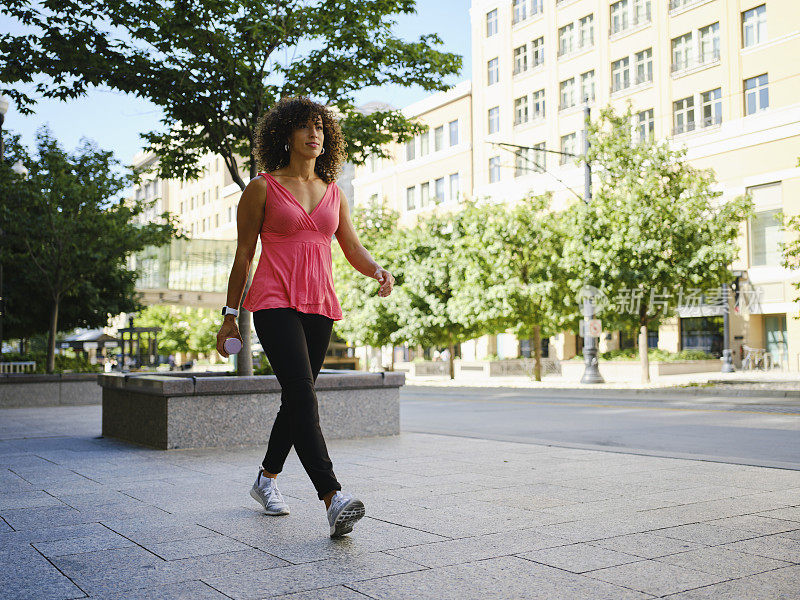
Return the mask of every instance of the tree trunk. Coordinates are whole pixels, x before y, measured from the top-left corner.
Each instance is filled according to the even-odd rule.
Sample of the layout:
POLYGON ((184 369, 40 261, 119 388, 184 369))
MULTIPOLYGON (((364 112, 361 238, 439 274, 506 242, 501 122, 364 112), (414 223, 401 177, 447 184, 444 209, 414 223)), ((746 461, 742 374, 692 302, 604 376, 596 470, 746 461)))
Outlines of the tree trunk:
POLYGON ((55 365, 54 354, 55 356, 55 343, 56 339, 60 298, 56 296, 51 312, 50 332, 48 338, 48 345, 46 365, 46 371, 49 375, 54 373, 55 365))
POLYGON ((391 350, 390 370, 393 372, 394 371, 395 355, 395 347, 392 343, 391 350))
MULTIPOLYGON (((252 317, 250 312, 241 306, 238 317, 238 326, 242 341, 242 347, 236 358, 237 376, 253 376, 253 371, 251 334, 252 326, 252 317)), ((253 263, 251 262, 248 272, 247 280, 243 296, 245 297, 251 285, 253 276, 253 263)))
POLYGON ((650 383, 648 349, 647 330, 647 326, 643 324, 640 328, 639 338, 638 340, 641 365, 641 379, 642 383, 650 383))
POLYGON ((536 381, 540 382, 542 379, 541 346, 541 329, 539 325, 535 325, 533 333, 534 347, 534 377, 536 381))

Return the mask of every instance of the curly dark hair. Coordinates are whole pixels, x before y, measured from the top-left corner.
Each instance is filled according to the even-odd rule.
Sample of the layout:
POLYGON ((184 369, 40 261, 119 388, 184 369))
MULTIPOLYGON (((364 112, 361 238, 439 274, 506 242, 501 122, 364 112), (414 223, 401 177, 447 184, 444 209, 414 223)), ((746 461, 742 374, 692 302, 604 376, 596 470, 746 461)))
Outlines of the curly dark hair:
POLYGON ((345 141, 339 123, 329 108, 306 97, 287 96, 282 98, 269 110, 259 118, 254 131, 255 145, 254 154, 260 171, 273 171, 288 165, 290 154, 285 148, 291 134, 297 128, 307 123, 313 118, 321 116, 324 137, 323 146, 325 152, 317 157, 314 170, 320 178, 329 184, 337 179, 346 156, 345 141))

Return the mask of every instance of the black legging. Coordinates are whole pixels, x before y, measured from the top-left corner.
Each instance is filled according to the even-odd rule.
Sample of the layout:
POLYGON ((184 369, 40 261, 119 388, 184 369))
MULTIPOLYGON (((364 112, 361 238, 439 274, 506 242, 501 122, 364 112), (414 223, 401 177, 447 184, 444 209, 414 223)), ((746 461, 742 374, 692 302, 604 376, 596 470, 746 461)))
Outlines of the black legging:
POLYGON ((254 311, 253 315, 254 327, 267 358, 282 388, 281 403, 269 439, 267 452, 262 464, 266 471, 273 474, 279 474, 293 444, 300 461, 308 474, 321 500, 329 492, 341 489, 333 470, 319 422, 318 404, 314 385, 322 365, 329 343, 332 330, 333 320, 327 316, 300 312, 292 308, 271 308, 254 311))

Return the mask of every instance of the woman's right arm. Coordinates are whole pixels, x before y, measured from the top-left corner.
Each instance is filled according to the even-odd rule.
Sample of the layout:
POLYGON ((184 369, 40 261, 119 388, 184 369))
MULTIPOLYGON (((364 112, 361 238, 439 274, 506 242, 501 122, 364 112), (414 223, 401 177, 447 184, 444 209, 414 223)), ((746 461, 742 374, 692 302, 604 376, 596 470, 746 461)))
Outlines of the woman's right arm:
MULTIPOLYGON (((263 222, 265 208, 267 187, 265 179, 259 176, 250 181, 243 192, 237 208, 237 248, 229 279, 226 305, 241 310, 240 305, 246 281, 255 252, 256 246, 263 222)), ((241 339, 234 315, 225 315, 222 326, 217 336, 217 350, 224 358, 229 355, 223 348, 224 340, 231 336, 241 339)))

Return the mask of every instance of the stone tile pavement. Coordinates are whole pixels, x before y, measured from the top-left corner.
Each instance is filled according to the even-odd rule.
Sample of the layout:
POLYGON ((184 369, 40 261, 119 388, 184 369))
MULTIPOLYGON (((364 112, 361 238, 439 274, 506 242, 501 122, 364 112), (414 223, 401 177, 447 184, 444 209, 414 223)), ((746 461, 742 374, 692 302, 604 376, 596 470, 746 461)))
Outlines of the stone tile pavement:
POLYGON ((299 600, 430 599, 700 599, 795 599, 800 597, 800 472, 795 471, 415 433, 391 437, 328 441, 329 451, 342 486, 362 498, 368 513, 348 537, 330 540, 324 509, 293 451, 278 481, 292 514, 278 517, 264 515, 247 493, 264 448, 160 452, 99 438, 99 406, 0 410, 0 599, 242 599, 279 598, 299 600))

